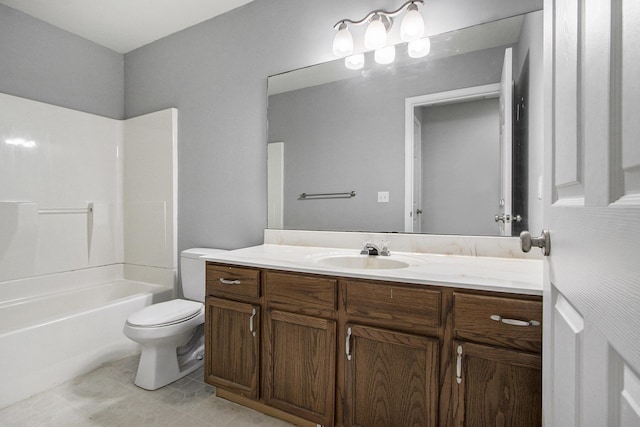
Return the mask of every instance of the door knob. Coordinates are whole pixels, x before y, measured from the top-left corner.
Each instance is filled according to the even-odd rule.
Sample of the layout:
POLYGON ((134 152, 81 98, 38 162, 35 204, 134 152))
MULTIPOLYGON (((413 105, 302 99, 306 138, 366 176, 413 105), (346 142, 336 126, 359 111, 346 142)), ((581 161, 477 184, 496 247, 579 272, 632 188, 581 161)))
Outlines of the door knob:
POLYGON ((524 231, 520 233, 521 248, 523 252, 529 252, 533 246, 541 248, 544 256, 549 256, 551 247, 550 238, 550 234, 549 230, 543 230, 541 236, 537 237, 531 237, 531 235, 528 231, 524 231))

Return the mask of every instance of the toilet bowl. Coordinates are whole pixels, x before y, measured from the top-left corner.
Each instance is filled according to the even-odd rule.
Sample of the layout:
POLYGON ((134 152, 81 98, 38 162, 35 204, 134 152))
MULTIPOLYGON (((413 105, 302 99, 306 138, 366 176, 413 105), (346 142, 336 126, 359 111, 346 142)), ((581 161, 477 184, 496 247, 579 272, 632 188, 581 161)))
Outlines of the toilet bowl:
POLYGON ((204 322, 205 262, 200 256, 221 252, 221 250, 205 248, 188 249, 181 253, 182 286, 185 299, 178 299, 151 305, 130 315, 125 323, 123 331, 126 336, 141 345, 141 356, 135 380, 135 385, 148 390, 156 390, 194 371, 203 365, 204 351, 204 339, 203 328, 204 322))

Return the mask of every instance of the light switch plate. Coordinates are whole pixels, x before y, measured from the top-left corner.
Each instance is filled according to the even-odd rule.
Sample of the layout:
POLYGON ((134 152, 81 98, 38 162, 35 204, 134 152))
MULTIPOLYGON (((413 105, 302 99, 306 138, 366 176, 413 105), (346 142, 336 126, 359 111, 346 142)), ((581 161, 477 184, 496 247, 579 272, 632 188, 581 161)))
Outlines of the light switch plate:
POLYGON ((389 192, 387 191, 383 191, 385 192, 378 192, 378 202, 381 203, 388 203, 389 201, 389 192))

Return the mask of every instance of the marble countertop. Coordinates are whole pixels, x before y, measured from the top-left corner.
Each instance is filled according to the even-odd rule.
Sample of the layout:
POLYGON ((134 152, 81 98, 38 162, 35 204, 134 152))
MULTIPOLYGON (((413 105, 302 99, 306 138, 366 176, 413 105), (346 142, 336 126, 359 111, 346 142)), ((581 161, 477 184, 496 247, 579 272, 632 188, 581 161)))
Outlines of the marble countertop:
POLYGON ((543 264, 541 260, 471 256, 428 254, 424 253, 392 252, 390 258, 406 262, 410 265, 406 268, 392 269, 381 269, 349 268, 323 265, 323 258, 334 256, 359 256, 359 250, 273 244, 255 246, 201 257, 209 261, 253 267, 336 276, 429 285, 438 285, 469 289, 535 295, 542 295, 543 264))

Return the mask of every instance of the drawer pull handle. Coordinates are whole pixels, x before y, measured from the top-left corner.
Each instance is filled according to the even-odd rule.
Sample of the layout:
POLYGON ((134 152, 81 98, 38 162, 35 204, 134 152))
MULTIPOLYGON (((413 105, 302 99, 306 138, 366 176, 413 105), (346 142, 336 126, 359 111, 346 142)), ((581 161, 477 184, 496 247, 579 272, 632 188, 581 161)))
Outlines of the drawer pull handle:
POLYGON ((254 337, 256 336, 256 332, 254 329, 254 318, 256 315, 256 310, 254 307, 252 310, 252 313, 249 320, 249 325, 250 331, 254 337))
POLYGON ((462 380, 462 375, 461 377, 462 371, 462 356, 463 350, 461 345, 458 345, 457 350, 456 372, 456 380, 458 384, 461 384, 462 380))
POLYGON ((533 326, 540 326, 540 322, 533 320, 527 321, 512 319, 504 318, 498 315, 491 315, 490 318, 495 321, 514 326, 520 326, 524 327, 533 326))
POLYGON ((242 281, 238 280, 230 280, 222 278, 219 279, 220 283, 227 285, 240 285, 242 281))
POLYGON ((347 328, 347 333, 345 345, 346 349, 346 354, 347 360, 351 360, 352 356, 351 353, 350 344, 350 340, 352 332, 351 328, 347 328))

